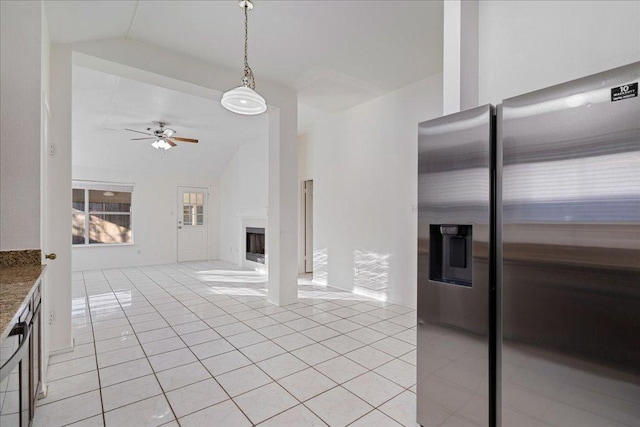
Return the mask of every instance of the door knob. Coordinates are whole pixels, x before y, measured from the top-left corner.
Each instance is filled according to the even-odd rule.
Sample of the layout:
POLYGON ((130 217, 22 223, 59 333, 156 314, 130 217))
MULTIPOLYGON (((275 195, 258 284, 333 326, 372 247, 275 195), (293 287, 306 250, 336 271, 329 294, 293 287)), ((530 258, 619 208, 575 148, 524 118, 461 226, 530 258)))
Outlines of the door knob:
POLYGON ((182 229, 182 226, 178 226, 178 229, 182 229))
POLYGON ((54 253, 49 253, 51 254, 47 254, 46 253, 45 258, 51 260, 55 260, 57 257, 58 256, 54 253))

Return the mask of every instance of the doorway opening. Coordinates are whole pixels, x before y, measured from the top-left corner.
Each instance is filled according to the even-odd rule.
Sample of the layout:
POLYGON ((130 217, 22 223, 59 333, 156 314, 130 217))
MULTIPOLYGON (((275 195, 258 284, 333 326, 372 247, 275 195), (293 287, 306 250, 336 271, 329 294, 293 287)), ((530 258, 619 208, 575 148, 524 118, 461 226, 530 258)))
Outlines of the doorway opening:
POLYGON ((209 240, 208 221, 208 192, 206 188, 190 187, 178 187, 178 194, 177 255, 178 262, 186 261, 205 260, 209 258, 208 245, 209 240))
POLYGON ((304 269, 305 273, 313 273, 313 180, 305 180, 303 187, 303 192, 304 196, 303 203, 304 233, 304 269))

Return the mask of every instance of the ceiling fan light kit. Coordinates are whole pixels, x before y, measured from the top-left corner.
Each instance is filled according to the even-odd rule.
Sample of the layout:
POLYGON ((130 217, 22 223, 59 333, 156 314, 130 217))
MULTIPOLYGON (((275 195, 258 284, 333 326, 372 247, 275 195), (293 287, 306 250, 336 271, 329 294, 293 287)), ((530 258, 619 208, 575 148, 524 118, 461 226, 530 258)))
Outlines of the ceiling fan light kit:
POLYGON ((151 144, 151 146, 157 149, 162 149, 167 150, 173 147, 168 143, 168 142, 163 139, 158 139, 151 144))
POLYGON ((151 144, 152 147, 159 150, 160 149, 168 150, 173 147, 177 146, 176 142, 198 143, 198 139, 179 137, 175 137, 176 131, 165 127, 169 123, 161 122, 153 122, 159 126, 159 129, 155 130, 150 133, 151 128, 147 128, 147 132, 143 132, 131 129, 124 129, 128 131, 147 135, 147 137, 133 138, 130 140, 154 140, 151 144))
POLYGON ((244 11, 245 21, 244 54, 244 76, 242 80, 242 85, 224 93, 221 102, 223 107, 235 113, 245 115, 257 115, 265 112, 267 108, 265 99, 255 91, 255 81, 253 73, 248 63, 248 11, 254 9, 251 0, 240 0, 239 5, 244 11))

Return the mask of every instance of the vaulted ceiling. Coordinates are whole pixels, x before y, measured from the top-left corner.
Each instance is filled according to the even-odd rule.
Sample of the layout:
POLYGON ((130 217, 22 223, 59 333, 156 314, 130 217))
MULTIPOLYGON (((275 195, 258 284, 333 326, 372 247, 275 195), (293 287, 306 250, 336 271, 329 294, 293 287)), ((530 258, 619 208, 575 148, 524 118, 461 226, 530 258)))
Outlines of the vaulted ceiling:
MULTIPOLYGON (((300 130, 322 113, 342 110, 442 71, 442 1, 380 1, 312 0, 290 1, 254 0, 255 8, 249 14, 249 59, 259 87, 261 81, 267 80, 287 86, 298 91, 300 130)), ((198 170, 220 175, 240 144, 265 137, 267 130, 266 118, 237 116, 225 110, 214 100, 190 95, 76 66, 73 79, 73 164, 97 167, 115 167, 124 169, 157 168, 177 173, 198 170), (144 130, 157 120, 169 121, 179 136, 199 138, 198 145, 182 144, 164 154, 150 147, 148 141, 129 141, 135 134, 124 133, 123 128, 144 130)), ((50 35, 52 43, 70 43, 114 39, 138 41, 207 61, 215 65, 237 70, 239 80, 242 74, 243 48, 243 13, 236 0, 198 1, 80 1, 44 1, 50 35)))
MULTIPOLYGON (((249 14, 249 58, 259 87, 262 78, 296 89, 301 103, 313 110, 338 111, 439 72, 442 68, 442 51, 443 1, 347 1, 343 0, 299 1, 254 0, 255 8, 249 14)), ((236 0, 213 1, 45 1, 45 7, 52 43, 66 43, 121 38, 144 42, 237 70, 240 79, 242 71, 243 14, 236 0)))
POLYGON ((180 174, 199 174, 211 176, 219 176, 241 144, 253 141, 267 141, 268 123, 266 115, 248 117, 232 113, 223 108, 217 101, 81 67, 74 65, 72 85, 73 139, 73 165, 95 168, 122 169, 180 174), (126 128, 146 132, 146 128, 158 129, 154 121, 170 122, 168 127, 176 131, 176 136, 199 139, 199 144, 181 143, 166 152, 151 147, 152 140, 130 140, 144 135, 126 131, 126 128))

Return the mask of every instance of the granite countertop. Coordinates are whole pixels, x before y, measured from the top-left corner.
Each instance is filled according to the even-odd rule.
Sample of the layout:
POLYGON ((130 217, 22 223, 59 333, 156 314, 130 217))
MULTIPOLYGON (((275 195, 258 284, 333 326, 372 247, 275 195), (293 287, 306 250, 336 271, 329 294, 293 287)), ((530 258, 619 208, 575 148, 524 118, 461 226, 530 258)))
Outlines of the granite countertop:
MULTIPOLYGON (((33 257, 27 262, 15 262, 9 263, 1 262, 0 273, 0 342, 2 342, 8 335, 16 320, 17 316, 25 306, 36 285, 41 278, 46 268, 46 265, 36 264, 33 261, 40 258, 33 257)), ((7 256, 13 256, 13 254, 7 254, 2 261, 6 261, 7 256)), ((6 253, 2 251, 0 258, 3 258, 6 253)))
POLYGON ((0 337, 0 342, 4 340, 15 322, 14 319, 17 315, 24 307, 35 285, 39 281, 47 265, 38 265, 36 266, 19 266, 0 269, 0 331, 2 331, 0 337))

